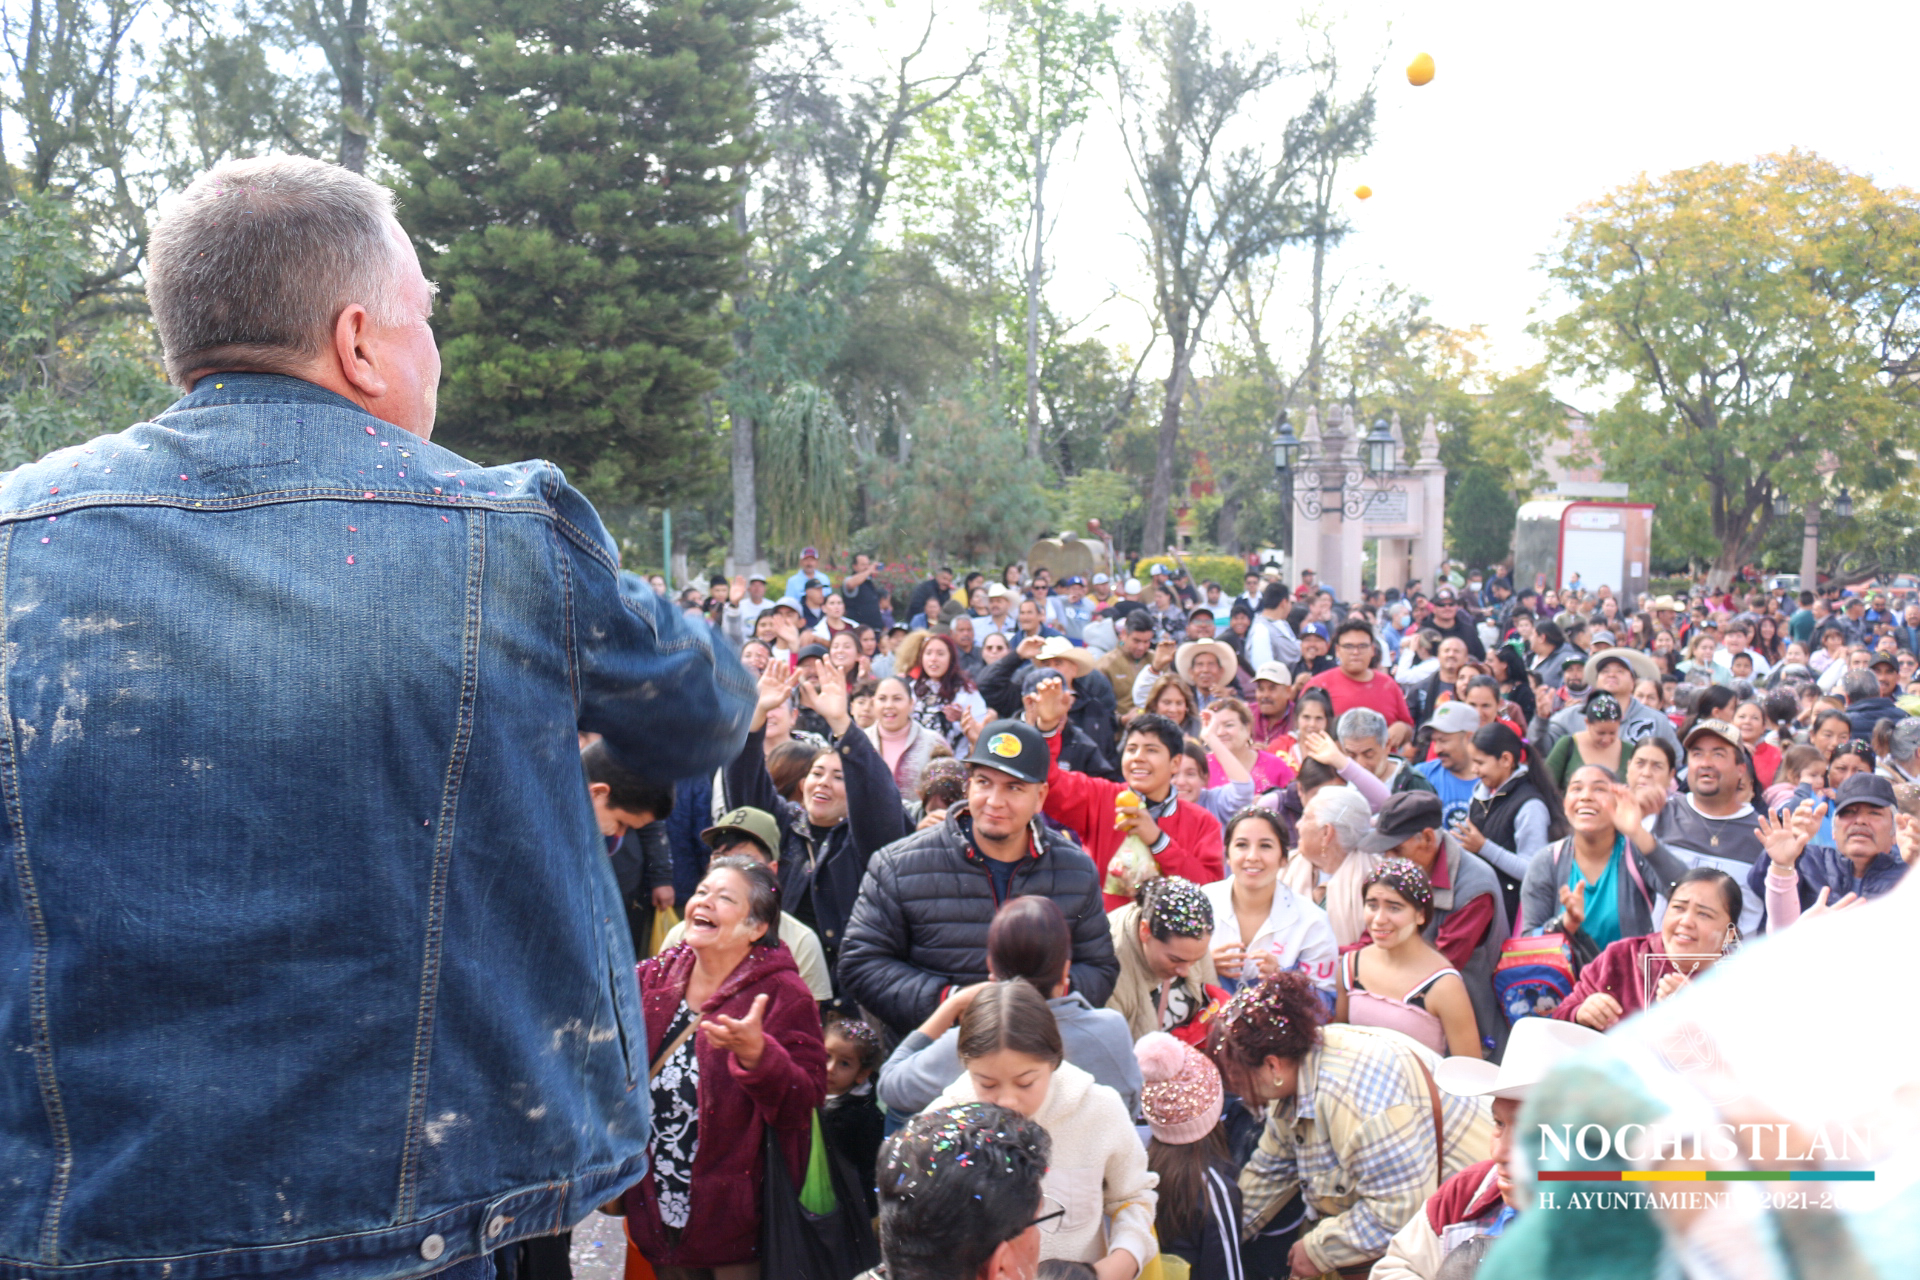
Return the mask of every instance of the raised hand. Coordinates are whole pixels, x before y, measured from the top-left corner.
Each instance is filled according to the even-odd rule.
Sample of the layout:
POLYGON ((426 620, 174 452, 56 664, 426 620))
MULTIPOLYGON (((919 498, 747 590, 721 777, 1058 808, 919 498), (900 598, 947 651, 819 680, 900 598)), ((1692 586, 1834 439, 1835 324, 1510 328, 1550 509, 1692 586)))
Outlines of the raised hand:
POLYGON ((1578 932, 1584 923, 1586 882, 1582 881, 1578 886, 1560 886, 1559 899, 1563 909, 1562 918, 1566 932, 1571 933, 1578 932))
POLYGON ((783 662, 770 661, 762 673, 758 682, 756 708, 751 725, 755 732, 765 726, 767 716, 771 710, 787 701, 799 683, 800 673, 798 669, 789 669, 783 662))
POLYGON ((1829 902, 1830 888, 1823 886, 1819 891, 1815 903, 1802 912, 1799 920, 1803 921, 1820 916, 1848 910, 1866 901, 1856 893, 1850 892, 1836 902, 1829 902))
POLYGON ((1920 821, 1905 813, 1896 813, 1896 847, 1901 860, 1910 865, 1920 859, 1920 821))
POLYGON ((728 597, 729 602, 736 605, 747 595, 748 587, 748 581, 744 575, 736 575, 731 581, 729 586, 728 597))
POLYGON ((715 1020, 702 1020, 699 1027, 711 1044, 730 1052, 745 1070, 751 1071, 756 1068, 764 1051, 765 1043, 763 1020, 769 997, 763 992, 755 998, 746 1018, 738 1020, 721 1014, 715 1020))
POLYGON ((1617 831, 1630 839, 1642 829, 1644 816, 1640 800, 1630 787, 1616 783, 1611 788, 1614 799, 1613 821, 1617 831))
POLYGON ((819 713, 837 739, 846 732, 851 723, 848 707, 849 696, 844 676, 839 671, 827 669, 822 663, 816 670, 816 680, 801 680, 798 686, 802 704, 819 713))
POLYGON ((975 743, 981 731, 984 726, 974 717, 969 708, 963 711, 960 723, 962 730, 970 744, 975 743))
POLYGON ((1023 660, 1031 662, 1037 657, 1045 642, 1042 637, 1036 635, 1023 638, 1016 648, 1016 652, 1023 660))
POLYGON ((1022 698, 1028 722, 1045 733, 1052 733, 1066 717, 1068 705, 1063 681, 1057 675, 1041 680, 1035 690, 1022 698))
MULTIPOLYGON (((1810 835, 1801 829, 1797 813, 1791 817, 1763 813, 1756 825, 1758 836, 1774 867, 1782 871, 1791 871, 1806 847, 1810 835)), ((1808 808, 1804 802, 1801 809, 1808 808)))
POLYGON ((1315 731, 1304 734, 1299 741, 1304 755, 1338 771, 1342 769, 1351 761, 1329 734, 1315 731))

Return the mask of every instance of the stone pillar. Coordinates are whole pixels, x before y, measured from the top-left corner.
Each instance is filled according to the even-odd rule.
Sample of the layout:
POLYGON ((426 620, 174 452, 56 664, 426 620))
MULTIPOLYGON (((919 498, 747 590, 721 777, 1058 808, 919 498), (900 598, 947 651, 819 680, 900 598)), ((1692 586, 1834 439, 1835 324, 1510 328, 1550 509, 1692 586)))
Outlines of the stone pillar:
POLYGON ((1420 461, 1412 468, 1422 487, 1423 497, 1424 529, 1413 552, 1412 575, 1422 580, 1424 592, 1431 593, 1441 579, 1440 571, 1445 558, 1443 548, 1445 532, 1446 470, 1438 455, 1438 431, 1434 418, 1430 413, 1426 418, 1420 461))
POLYGON ((1286 570, 1289 586, 1297 586, 1303 569, 1311 569, 1320 575, 1324 553, 1320 533, 1320 522, 1301 513, 1301 499, 1306 498, 1307 472, 1317 472, 1320 443, 1320 429, 1317 406, 1309 405, 1306 410, 1304 427, 1300 435, 1302 445, 1299 462, 1294 471, 1295 501, 1285 517, 1291 521, 1293 557, 1286 570))
POLYGON ((1817 502, 1808 502, 1804 512, 1803 542, 1800 565, 1801 590, 1818 591, 1819 508, 1817 502))
MULTIPOLYGON (((1351 506, 1357 511, 1367 497, 1358 487, 1344 488, 1337 494, 1327 494, 1328 508, 1322 520, 1330 523, 1338 548, 1335 564, 1324 577, 1334 588, 1337 599, 1343 602, 1358 602, 1362 597, 1362 577, 1364 554, 1364 522, 1362 518, 1346 519, 1346 511, 1351 506)), ((1345 419, 1347 429, 1336 471, 1344 485, 1345 476, 1362 462, 1363 434, 1350 414, 1345 419)))

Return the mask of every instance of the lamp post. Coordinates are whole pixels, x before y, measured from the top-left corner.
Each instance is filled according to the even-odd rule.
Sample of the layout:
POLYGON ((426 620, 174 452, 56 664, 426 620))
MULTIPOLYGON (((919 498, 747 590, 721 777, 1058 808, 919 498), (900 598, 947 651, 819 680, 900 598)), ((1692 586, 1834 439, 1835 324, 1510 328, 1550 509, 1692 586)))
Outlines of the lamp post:
MULTIPOLYGON (((1808 500, 1804 506, 1803 541, 1800 568, 1801 586, 1803 590, 1816 590, 1818 571, 1817 567, 1820 530, 1820 508, 1817 500, 1808 500)), ((1838 520, 1850 520, 1854 513, 1854 504, 1849 490, 1842 486, 1832 501, 1832 513, 1838 520)), ((1776 492, 1773 501, 1773 509, 1776 515, 1784 517, 1790 515, 1793 508, 1793 500, 1783 492, 1776 492)))
MULTIPOLYGON (((1285 408, 1276 417, 1274 436, 1270 444, 1278 487, 1285 498, 1284 549, 1293 572, 1295 551, 1291 516, 1296 509, 1304 520, 1317 523, 1331 510, 1342 523, 1363 521, 1373 496, 1385 486, 1366 486, 1367 479, 1385 480, 1399 474, 1399 443, 1395 430, 1385 418, 1378 419, 1365 437, 1358 438, 1351 425, 1344 434, 1335 418, 1317 445, 1296 435, 1285 408)), ((1349 409, 1345 420, 1350 424, 1357 422, 1357 413, 1349 409)), ((1314 435, 1310 418, 1309 436, 1314 435)))

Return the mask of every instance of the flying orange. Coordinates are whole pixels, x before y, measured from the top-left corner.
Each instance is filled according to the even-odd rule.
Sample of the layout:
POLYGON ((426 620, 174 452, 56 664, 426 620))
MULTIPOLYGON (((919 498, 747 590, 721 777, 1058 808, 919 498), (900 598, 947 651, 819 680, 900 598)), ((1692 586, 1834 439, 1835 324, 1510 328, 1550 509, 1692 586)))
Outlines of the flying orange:
POLYGON ((1416 87, 1423 86, 1431 82, 1435 74, 1435 62, 1429 54, 1423 52, 1417 55, 1408 65, 1406 74, 1410 83, 1416 87))
POLYGON ((1356 198, 1363 201, 1370 198, 1373 193, 1370 187, 1364 184, 1355 188, 1353 193, 1356 198))

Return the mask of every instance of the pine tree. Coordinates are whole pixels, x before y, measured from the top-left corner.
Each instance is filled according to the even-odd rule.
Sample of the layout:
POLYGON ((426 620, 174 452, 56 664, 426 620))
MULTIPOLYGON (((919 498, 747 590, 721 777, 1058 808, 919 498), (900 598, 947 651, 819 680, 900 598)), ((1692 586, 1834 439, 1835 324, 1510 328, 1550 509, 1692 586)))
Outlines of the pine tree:
POLYGON ((712 468, 714 434, 703 399, 731 354, 721 301, 741 272, 745 245, 729 218, 758 147, 747 71, 777 3, 763 0, 417 0, 399 16, 400 53, 387 114, 386 153, 400 170, 401 219, 442 291, 435 317, 445 367, 437 439, 484 462, 536 455, 553 459, 600 501, 656 502, 712 468))

